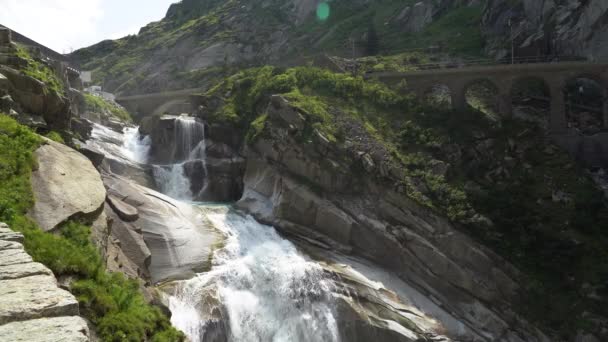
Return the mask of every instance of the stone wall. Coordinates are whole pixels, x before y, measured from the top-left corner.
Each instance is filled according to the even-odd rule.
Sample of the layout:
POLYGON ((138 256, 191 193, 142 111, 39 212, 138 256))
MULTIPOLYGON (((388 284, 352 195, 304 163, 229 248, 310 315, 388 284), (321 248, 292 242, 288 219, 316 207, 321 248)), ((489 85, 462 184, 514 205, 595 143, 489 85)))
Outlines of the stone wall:
POLYGON ((0 28, 5 28, 9 29, 12 33, 12 41, 19 43, 39 49, 42 54, 52 59, 64 62, 68 62, 68 58, 64 55, 57 52, 29 38, 1 24, 0 23, 0 28))
POLYGON ((89 341, 89 331, 85 320, 79 316, 79 307, 76 298, 69 292, 58 287, 56 279, 50 269, 39 263, 33 261, 31 256, 25 252, 23 244, 24 236, 11 230, 6 224, 0 222, 0 341, 55 341, 78 342, 89 341))

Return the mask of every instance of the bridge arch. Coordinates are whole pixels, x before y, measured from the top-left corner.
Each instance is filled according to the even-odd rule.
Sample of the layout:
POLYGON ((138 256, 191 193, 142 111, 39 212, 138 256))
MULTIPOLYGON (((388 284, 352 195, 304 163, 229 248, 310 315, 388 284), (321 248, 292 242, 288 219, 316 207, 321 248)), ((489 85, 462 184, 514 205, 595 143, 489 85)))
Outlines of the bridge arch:
POLYGON ((463 91, 465 100, 467 105, 472 108, 478 110, 491 117, 496 117, 500 112, 500 88, 491 78, 483 77, 479 77, 471 80, 464 84, 462 91, 463 91))
POLYGON ((418 91, 418 95, 423 98, 424 101, 430 104, 435 105, 441 108, 447 109, 451 109, 454 105, 453 100, 453 90, 449 85, 441 83, 435 83, 425 87, 421 87, 418 91))
POLYGON ((514 116, 528 120, 540 123, 548 122, 552 121, 552 101, 554 95, 561 96, 561 94, 554 94, 555 90, 551 87, 549 82, 541 76, 529 75, 514 78, 510 86, 510 101, 513 108, 513 112, 514 116))
POLYGON ((152 116, 160 115, 164 114, 177 115, 184 113, 191 113, 191 103, 184 99, 173 99, 175 100, 170 100, 160 105, 152 112, 152 116))
POLYGON ((565 80, 565 85, 563 90, 565 98, 565 110, 568 127, 573 128, 584 134, 594 134, 603 129, 608 128, 608 82, 603 79, 598 75, 586 73, 580 73, 565 80))

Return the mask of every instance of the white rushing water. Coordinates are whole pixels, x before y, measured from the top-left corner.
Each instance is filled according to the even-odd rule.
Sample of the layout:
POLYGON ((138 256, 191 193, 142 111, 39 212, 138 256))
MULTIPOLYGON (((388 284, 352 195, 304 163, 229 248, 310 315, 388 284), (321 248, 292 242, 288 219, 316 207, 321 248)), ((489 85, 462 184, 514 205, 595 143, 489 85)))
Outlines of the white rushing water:
POLYGON ((191 183, 185 173, 184 164, 182 163, 163 166, 165 165, 154 165, 152 170, 156 182, 162 193, 175 199, 187 201, 193 200, 192 199, 191 183))
POLYGON ((229 341, 339 341, 339 334, 330 292, 331 281, 325 278, 321 267, 300 254, 292 243, 280 237, 272 227, 261 225, 252 218, 232 212, 226 207, 221 207, 207 214, 211 222, 228 237, 225 247, 215 252, 212 270, 178 284, 174 296, 169 297, 169 305, 172 312, 172 323, 187 334, 193 342, 202 341, 214 333, 218 318, 223 321, 229 341), (221 317, 211 317, 201 313, 212 311, 209 306, 215 296, 221 317))
POLYGON ((149 137, 142 137, 139 133, 138 127, 125 127, 122 133, 114 131, 107 127, 94 123, 91 135, 91 139, 87 140, 86 145, 100 151, 108 158, 110 158, 131 164, 143 164, 147 163, 151 142, 149 137))
MULTIPOLYGON (((172 164, 168 165, 153 165, 153 175, 161 191, 167 195, 176 199, 190 201, 196 196, 192 192, 190 179, 186 173, 186 164, 197 161, 203 164, 204 175, 197 175, 203 177, 207 177, 205 128, 203 123, 192 117, 182 115, 176 118, 175 122, 174 137, 174 145, 172 153, 172 164)), ((206 185, 199 191, 199 195, 205 191, 206 185)))

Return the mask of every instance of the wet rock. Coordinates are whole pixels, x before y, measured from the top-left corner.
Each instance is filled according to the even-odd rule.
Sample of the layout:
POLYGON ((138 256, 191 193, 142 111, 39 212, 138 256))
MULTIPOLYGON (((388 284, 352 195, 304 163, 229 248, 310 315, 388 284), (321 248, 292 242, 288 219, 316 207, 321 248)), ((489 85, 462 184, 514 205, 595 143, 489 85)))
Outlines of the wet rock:
POLYGON ((87 158, 73 149, 62 144, 45 139, 45 144, 38 148, 35 153, 39 167, 32 174, 31 178, 35 201, 35 205, 28 214, 31 218, 35 220, 43 230, 48 231, 55 229, 58 225, 75 216, 89 217, 99 213, 105 200, 106 192, 99 173, 87 158))
POLYGON ((186 203, 178 201, 119 176, 103 173, 103 180, 108 190, 108 194, 119 199, 138 210, 139 218, 132 222, 123 222, 118 215, 112 216, 112 210, 105 210, 109 217, 114 220, 111 230, 113 235, 117 241, 109 246, 112 256, 124 261, 124 255, 130 263, 121 264, 112 260, 113 266, 148 275, 153 284, 168 279, 178 279, 191 276, 193 271, 201 271, 207 269, 209 259, 214 247, 222 241, 222 236, 212 227, 201 220, 198 208, 186 203))
POLYGON ((130 222, 136 221, 139 217, 138 210, 134 207, 124 202, 120 199, 112 195, 107 195, 107 202, 113 210, 123 221, 130 222))
POLYGON ((141 228, 134 225, 130 222, 123 221, 119 215, 115 211, 110 208, 106 208, 105 212, 108 216, 110 223, 110 228, 111 236, 118 242, 118 246, 127 259, 134 264, 129 268, 137 270, 134 276, 146 279, 150 278, 149 267, 151 263, 151 253, 144 239, 141 228))

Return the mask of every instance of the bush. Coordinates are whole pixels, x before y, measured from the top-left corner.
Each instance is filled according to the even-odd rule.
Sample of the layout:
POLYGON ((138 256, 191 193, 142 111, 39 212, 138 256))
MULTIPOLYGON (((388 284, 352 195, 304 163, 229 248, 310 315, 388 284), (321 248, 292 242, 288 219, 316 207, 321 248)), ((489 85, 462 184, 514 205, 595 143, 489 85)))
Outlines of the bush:
POLYGON ((17 48, 17 55, 27 61, 27 65, 20 70, 26 75, 37 79, 45 83, 49 89, 58 93, 63 94, 65 90, 63 83, 53 70, 40 62, 34 59, 29 53, 26 48, 19 46, 17 48))
POLYGON ((58 132, 54 131, 49 131, 51 132, 47 133, 46 137, 49 139, 59 143, 65 144, 65 142, 63 138, 58 132))
POLYGON ((128 123, 132 122, 132 118, 130 114, 127 110, 115 103, 107 101, 104 98, 90 94, 84 94, 86 106, 86 110, 93 112, 102 113, 107 115, 111 115, 120 120, 128 123))

